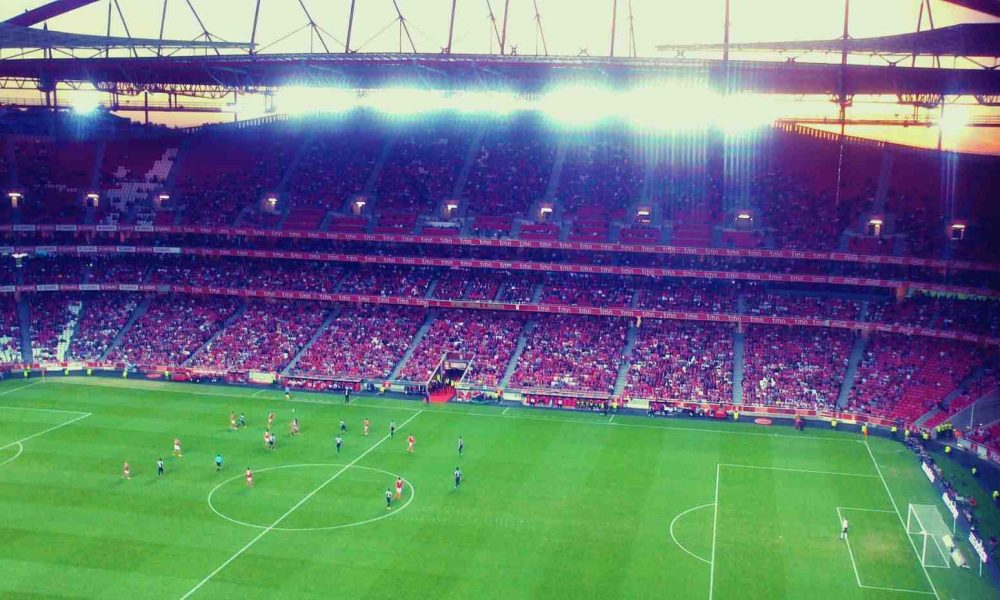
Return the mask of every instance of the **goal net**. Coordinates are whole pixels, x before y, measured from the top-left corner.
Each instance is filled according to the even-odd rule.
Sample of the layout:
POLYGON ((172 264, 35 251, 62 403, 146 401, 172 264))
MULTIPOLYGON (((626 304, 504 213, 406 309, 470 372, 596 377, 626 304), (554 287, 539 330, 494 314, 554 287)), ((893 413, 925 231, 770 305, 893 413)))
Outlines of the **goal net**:
POLYGON ((944 537, 950 537, 951 531, 935 505, 926 505, 910 504, 908 508, 907 521, 907 532, 916 544, 916 548, 920 556, 921 564, 926 567, 939 567, 946 568, 950 567, 950 556, 944 541, 944 537))

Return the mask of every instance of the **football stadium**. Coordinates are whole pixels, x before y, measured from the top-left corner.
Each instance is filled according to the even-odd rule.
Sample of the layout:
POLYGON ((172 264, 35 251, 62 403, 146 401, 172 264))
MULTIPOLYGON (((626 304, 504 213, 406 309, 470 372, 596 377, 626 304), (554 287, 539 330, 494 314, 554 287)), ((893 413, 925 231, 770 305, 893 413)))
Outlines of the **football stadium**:
POLYGON ((0 20, 0 599, 611 598, 849 600, 1000 600, 1000 263, 1000 0, 586 0, 10 0, 0 20))

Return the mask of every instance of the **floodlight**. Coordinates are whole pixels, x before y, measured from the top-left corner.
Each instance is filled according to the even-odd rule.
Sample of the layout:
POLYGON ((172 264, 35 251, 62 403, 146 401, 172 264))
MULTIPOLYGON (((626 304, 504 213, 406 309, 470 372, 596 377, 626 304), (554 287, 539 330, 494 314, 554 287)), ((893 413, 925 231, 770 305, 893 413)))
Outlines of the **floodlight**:
POLYGON ((759 94, 738 94, 718 99, 714 117, 715 125, 724 132, 731 133, 738 133, 750 131, 771 125, 778 116, 778 111, 774 105, 773 100, 759 94))
POLYGON ((389 116, 408 116, 440 110, 445 107, 444 96, 443 92, 436 90, 409 88, 385 88, 376 90, 369 90, 364 96, 362 105, 389 116))
POLYGON ((943 132, 952 133, 960 132, 968 124, 969 116, 965 108, 955 105, 950 105, 944 109, 940 118, 938 121, 938 125, 943 132))
POLYGON ((442 105, 450 110, 462 113, 477 113, 499 115, 506 115, 524 107, 524 103, 513 93, 497 91, 473 91, 456 91, 447 96, 442 98, 442 105))
POLYGON ((748 221, 752 220, 752 216, 749 212, 741 211, 736 216, 737 221, 748 221))
POLYGON ((551 207, 545 206, 540 209, 540 213, 545 215, 549 214, 553 212, 553 208, 551 207))
POLYGON ((538 109, 550 119, 556 122, 573 126, 578 126, 592 124, 614 115, 617 99, 611 91, 604 88, 589 86, 568 86, 548 92, 538 99, 537 104, 538 109))
POLYGON ((448 202, 446 205, 446 209, 450 211, 458 208, 458 204, 455 202, 448 202))
POLYGON ((71 104, 72 110, 75 114, 82 115, 88 115, 96 112, 100 105, 98 94, 97 92, 79 91, 72 96, 71 104))
POLYGON ((273 208, 277 205, 278 201, 277 197, 273 196, 269 196, 267 199, 268 204, 273 208))
POLYGON ((358 106, 358 96, 357 91, 343 88, 329 88, 294 86, 280 89, 277 93, 274 101, 280 111, 290 114, 325 113, 338 113, 351 111, 358 106))
POLYGON ((623 94, 621 105, 621 116, 637 128, 667 130, 693 130, 706 128, 711 124, 719 109, 719 96, 708 88, 671 82, 663 82, 636 87, 623 94))

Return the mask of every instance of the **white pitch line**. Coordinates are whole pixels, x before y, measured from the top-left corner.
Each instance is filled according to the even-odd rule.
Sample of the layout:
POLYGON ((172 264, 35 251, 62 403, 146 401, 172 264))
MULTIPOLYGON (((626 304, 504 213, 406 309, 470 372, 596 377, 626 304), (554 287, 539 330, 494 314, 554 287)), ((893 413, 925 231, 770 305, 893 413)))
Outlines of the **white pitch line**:
MULTIPOLYGON (((185 600, 201 588, 206 583, 250 548, 265 535, 271 531, 305 503, 342 474, 391 437, 387 434, 375 443, 365 451, 304 497, 244 546, 181 597, 181 600, 185 600)), ((403 422, 399 427, 401 428, 420 415, 422 411, 418 411, 403 422)))
POLYGON ((19 386, 18 387, 0 392, 0 396, 6 395, 32 386, 40 384, 44 382, 44 380, 40 381, 36 381, 19 386))
MULTIPOLYGON (((850 544, 849 537, 844 539, 845 540, 853 570, 856 577, 856 581, 859 588, 864 587, 861 582, 860 577, 850 544)), ((837 507, 838 522, 838 526, 842 526, 844 519, 840 507, 837 507)))
POLYGON ((0 409, 18 410, 66 414, 74 414, 78 415, 91 414, 85 411, 76 411, 42 408, 18 406, 0 405, 0 409))
POLYGON ((262 393, 269 390, 265 389, 267 388, 263 388, 251 394, 250 397, 255 397, 262 393))
MULTIPOLYGON (((866 439, 865 446, 872 461, 881 480, 900 523, 906 533, 906 525, 900 512, 897 504, 870 447, 866 439)), ((907 531, 906 536, 916 556, 917 560, 920 564, 934 596, 940 600, 940 597, 926 567, 920 559, 920 554, 908 532, 907 531)))
POLYGON ((814 474, 855 477, 872 478, 878 478, 878 476, 869 474, 839 472, 812 470, 797 469, 765 466, 720 463, 719 467, 745 468, 749 469, 770 470, 788 472, 814 474))
POLYGON ((613 422, 614 420, 615 415, 611 415, 611 416, 608 422, 609 424, 613 422))
POLYGON ((878 513, 882 513, 895 514, 895 511, 891 510, 879 509, 864 508, 850 507, 837 507, 838 510, 851 511, 871 512, 878 513))
POLYGON ((16 459, 22 454, 24 449, 23 445, 17 442, 18 450, 15 455, 7 459, 2 462, 0 462, 0 466, 6 465, 16 459))
POLYGON ((698 560, 710 565, 711 561, 707 560, 691 551, 678 541, 674 533, 674 525, 684 515, 697 510, 710 506, 714 506, 713 504, 709 503, 690 508, 676 515, 669 525, 669 532, 671 537, 677 546, 683 551, 698 560))
POLYGON ((716 542, 719 495, 721 469, 721 465, 717 464, 716 482, 715 489, 714 513, 713 520, 712 543, 710 570, 709 600, 712 600, 714 591, 714 568, 716 561, 716 542))
POLYGON ((0 447, 0 450, 4 450, 15 445, 25 442, 55 430, 68 426, 92 415, 89 413, 85 413, 75 418, 42 431, 0 447))
MULTIPOLYGON (((599 420, 555 418, 527 415, 505 414, 510 406, 500 413, 451 410, 436 408, 427 408, 419 409, 400 406, 384 406, 357 404, 365 408, 441 414, 452 414, 465 416, 559 422, 589 425, 607 425, 607 421, 599 420)), ((793 439, 805 441, 816 441, 848 443, 862 442, 849 436, 837 437, 788 435, 774 433, 730 431, 719 429, 649 425, 616 422, 616 426, 643 429, 652 429, 668 431, 697 432, 714 434, 793 439)), ((236 394, 228 394, 147 387, 140 387, 94 383, 85 383, 77 381, 61 381, 54 384, 90 386, 168 393, 208 396, 222 398, 237 398, 246 397, 236 394)), ((318 400, 294 399, 290 402, 324 405, 337 403, 318 400)), ((351 406, 356 404, 352 401, 351 406)))

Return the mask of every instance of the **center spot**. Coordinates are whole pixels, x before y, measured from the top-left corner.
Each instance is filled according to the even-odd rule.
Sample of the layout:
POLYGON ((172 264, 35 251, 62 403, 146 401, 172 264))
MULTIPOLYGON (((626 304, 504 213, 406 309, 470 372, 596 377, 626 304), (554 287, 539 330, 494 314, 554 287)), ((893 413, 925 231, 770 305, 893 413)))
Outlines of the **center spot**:
POLYGON ((254 470, 254 488, 247 488, 242 472, 219 483, 209 492, 208 501, 211 510, 224 519, 243 526, 280 531, 314 531, 339 529, 368 524, 394 515, 408 506, 414 497, 413 486, 405 479, 402 499, 394 499, 391 511, 385 509, 385 492, 388 488, 394 493, 397 474, 372 467, 336 464, 294 464, 254 470))

